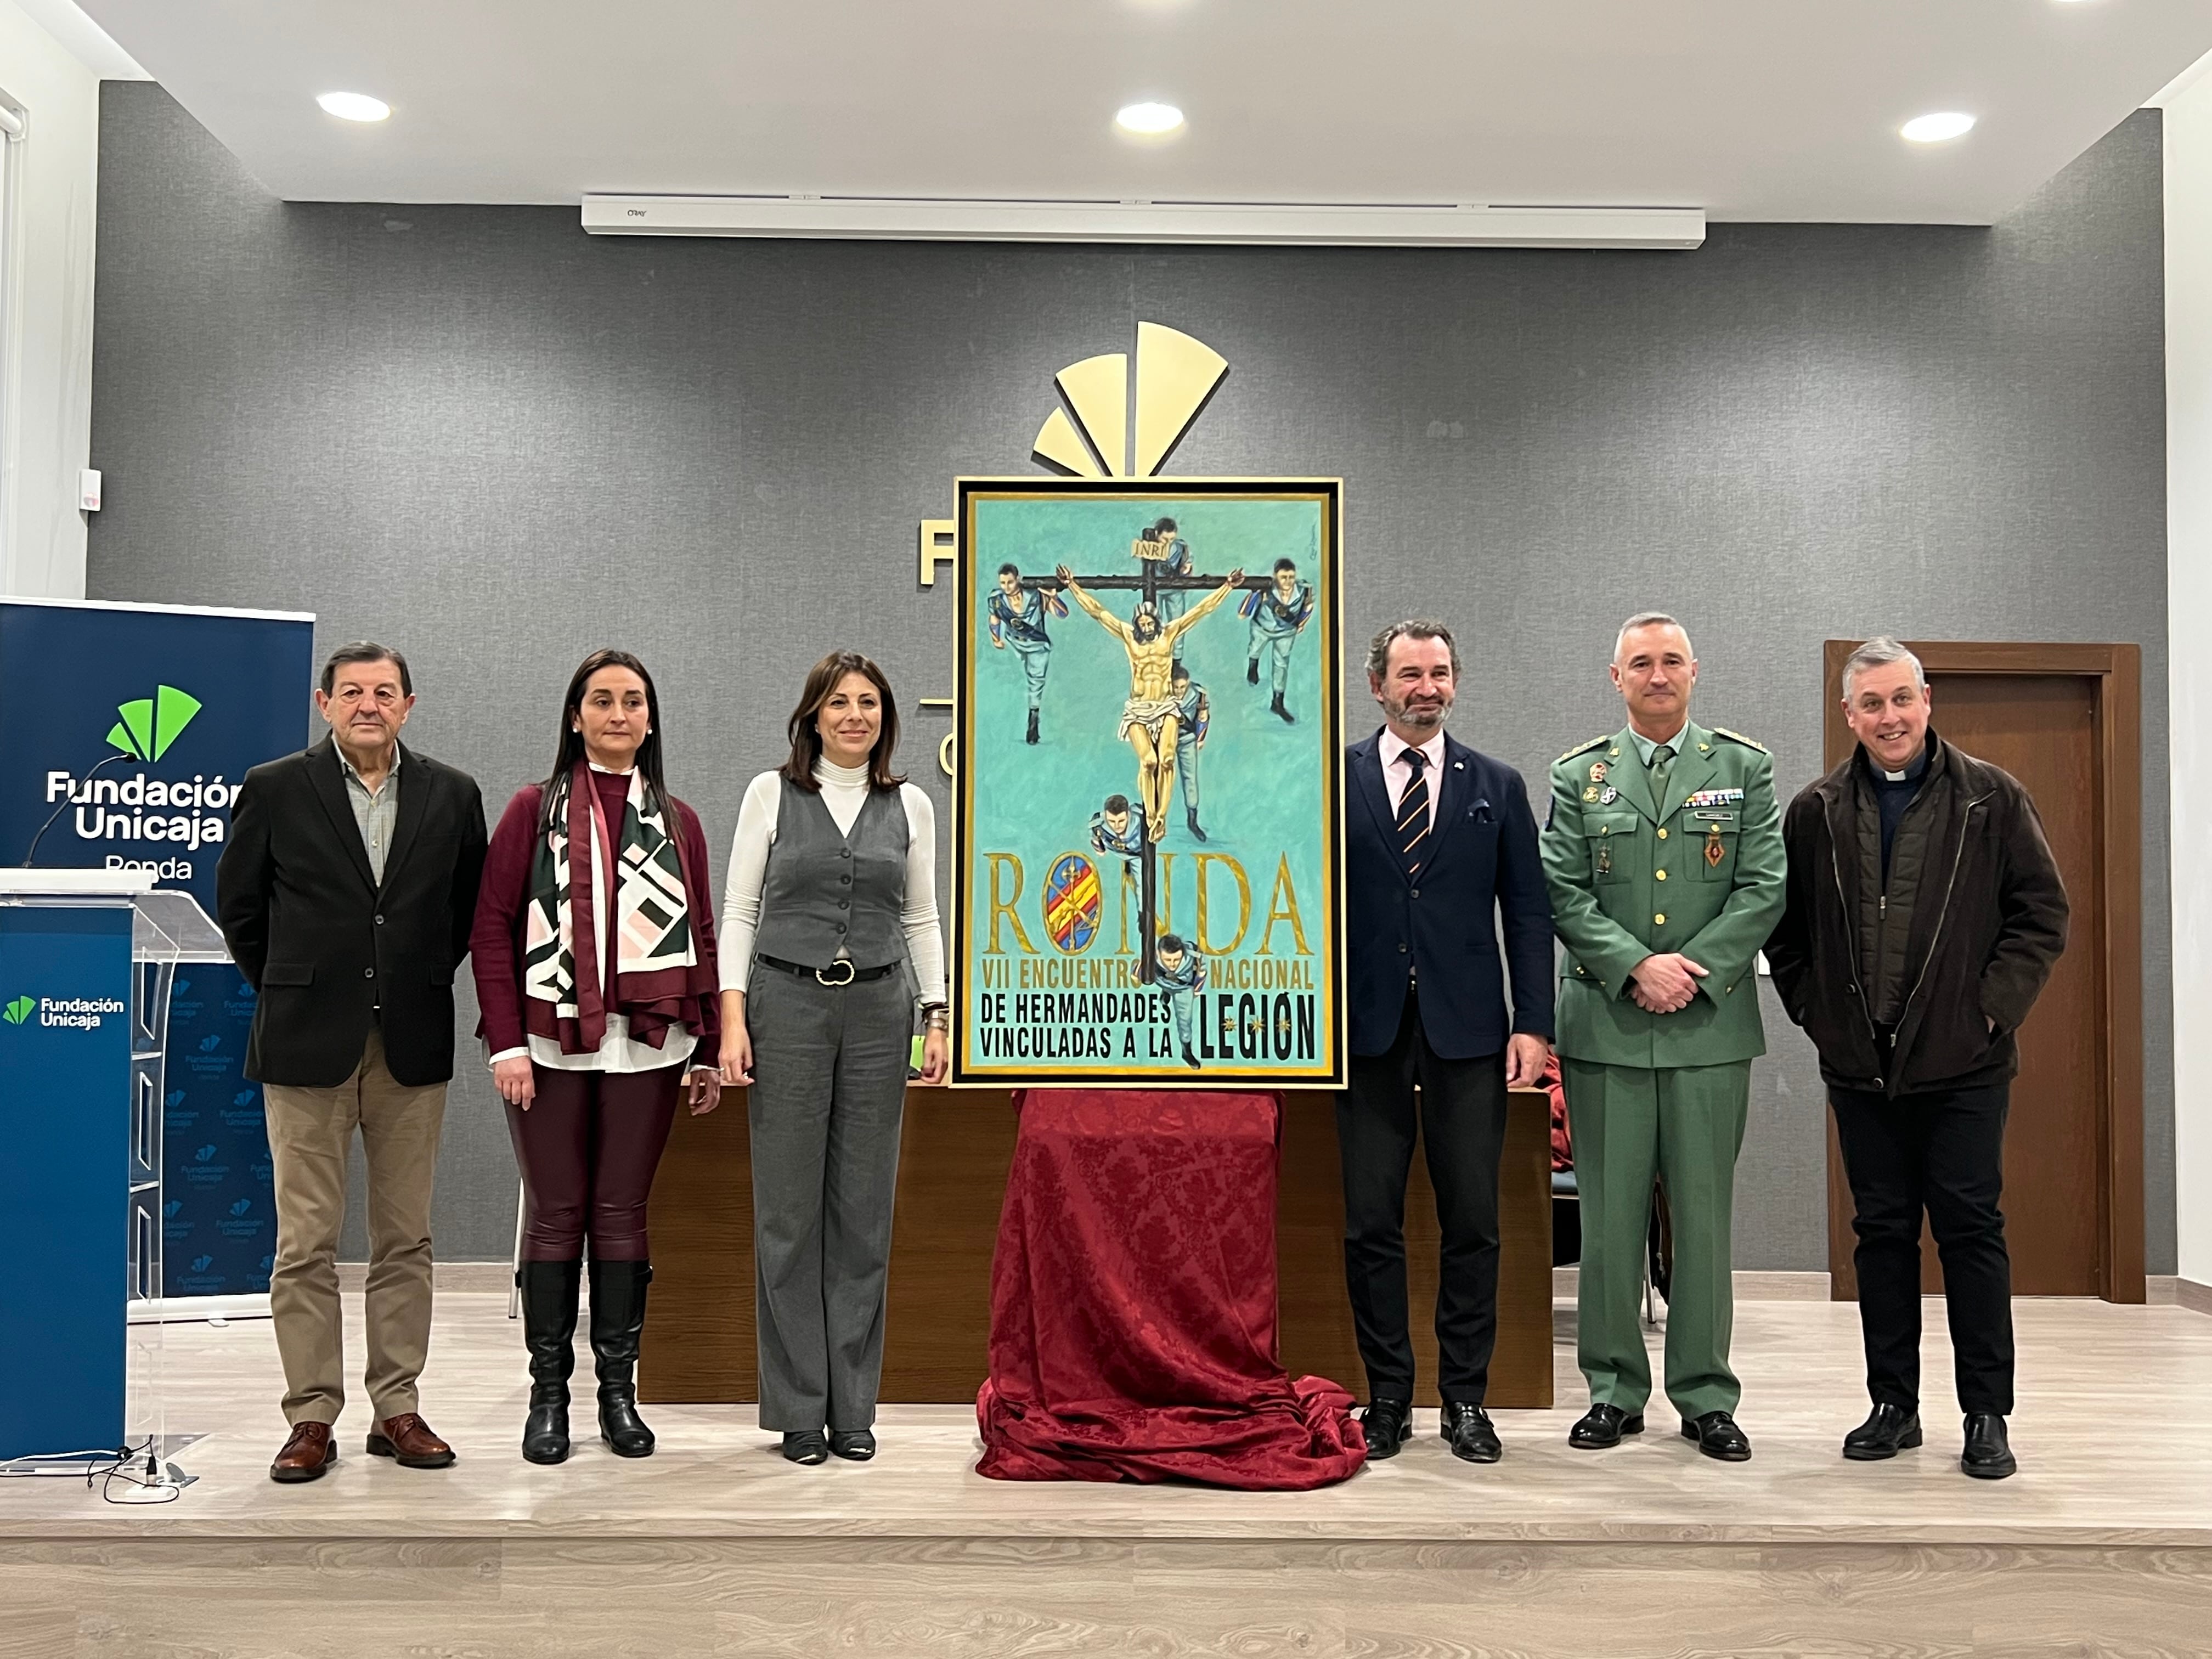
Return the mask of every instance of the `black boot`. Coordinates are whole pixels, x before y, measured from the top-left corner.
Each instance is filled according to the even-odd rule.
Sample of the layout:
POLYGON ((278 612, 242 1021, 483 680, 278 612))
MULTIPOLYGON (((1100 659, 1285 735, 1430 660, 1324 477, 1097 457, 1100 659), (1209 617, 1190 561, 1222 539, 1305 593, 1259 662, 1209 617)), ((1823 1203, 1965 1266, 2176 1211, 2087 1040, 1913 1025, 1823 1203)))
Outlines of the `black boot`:
POLYGON ((541 1465, 564 1462, 571 1452, 568 1420, 569 1382, 574 1363, 573 1342, 577 1317, 581 1261, 571 1261, 523 1262, 516 1276, 532 1385, 521 1448, 525 1460, 541 1465))
POLYGON ((599 1382, 599 1436, 618 1456, 641 1457, 652 1455, 656 1439, 636 1413, 635 1371, 645 1315, 647 1288, 653 1274, 649 1263, 643 1261, 594 1261, 591 1264, 591 1338, 599 1382))
POLYGON ((1259 684, 1259 665, 1256 658, 1248 659, 1248 673, 1247 678, 1248 684, 1255 685, 1259 684))
POLYGON ((1040 709, 1033 708, 1028 711, 1027 730, 1025 740, 1027 744, 1034 745, 1040 742, 1039 726, 1040 709))
POLYGON ((1187 810, 1187 824, 1189 831, 1194 839, 1202 842, 1207 840, 1206 835, 1200 825, 1197 809, 1194 807, 1187 810))
POLYGON ((1295 723, 1296 718, 1285 706, 1283 694, 1278 692, 1273 695, 1271 701, 1270 711, 1287 723, 1295 723))

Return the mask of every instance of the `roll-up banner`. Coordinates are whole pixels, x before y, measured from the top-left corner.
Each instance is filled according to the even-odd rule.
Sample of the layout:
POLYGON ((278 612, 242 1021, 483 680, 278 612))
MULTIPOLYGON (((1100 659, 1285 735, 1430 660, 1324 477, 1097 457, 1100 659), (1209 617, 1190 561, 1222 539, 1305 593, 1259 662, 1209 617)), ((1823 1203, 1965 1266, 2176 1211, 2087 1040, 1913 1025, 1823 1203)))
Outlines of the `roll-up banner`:
MULTIPOLYGON (((313 617, 303 614, 0 598, 0 863, 57 868, 137 867, 154 873, 158 886, 186 890, 213 916, 216 875, 239 785, 249 768, 305 746, 309 730, 313 617), (30 843, 51 817, 33 856, 30 843)), ((234 967, 194 964, 176 970, 170 1012, 165 1107, 165 1298, 266 1291, 276 1239, 272 1183, 260 1088, 241 1074, 255 993, 234 967)))

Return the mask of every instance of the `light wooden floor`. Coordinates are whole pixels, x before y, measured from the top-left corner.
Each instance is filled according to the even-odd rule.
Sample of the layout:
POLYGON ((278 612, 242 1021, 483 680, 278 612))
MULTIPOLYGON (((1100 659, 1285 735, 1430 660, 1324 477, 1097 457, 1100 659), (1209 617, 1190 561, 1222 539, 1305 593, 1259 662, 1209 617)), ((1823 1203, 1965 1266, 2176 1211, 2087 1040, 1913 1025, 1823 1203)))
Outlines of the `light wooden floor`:
POLYGON ((1643 1440, 1607 1455, 1571 1452, 1563 1442, 1583 1395, 1572 1364, 1571 1307, 1560 1308, 1559 1410, 1498 1413, 1507 1459, 1484 1470, 1450 1459, 1427 1416, 1405 1453, 1338 1487, 1307 1495, 988 1482, 975 1476, 973 1415, 957 1406, 888 1410, 875 1465, 787 1466, 744 1407, 653 1407, 659 1455, 625 1463, 590 1443, 564 1468, 532 1468, 514 1453, 525 1389, 518 1334, 494 1295, 442 1296, 424 1409, 462 1455, 451 1471, 406 1472, 361 1452, 366 1412, 349 1408, 337 1469, 311 1486, 276 1488, 264 1471, 283 1432, 268 1322, 170 1328, 171 1431, 209 1433, 179 1458, 200 1480, 173 1506, 123 1509, 61 1480, 0 1483, 0 1655, 512 1655, 1206 1653, 1209 1655, 2212 1655, 2212 1319, 2178 1308, 2022 1302, 2017 1479, 1985 1486, 1960 1477, 1940 1311, 1930 1304, 1929 1446, 1886 1466, 1844 1463, 1835 1443, 1864 1411, 1854 1308, 1814 1302, 1741 1303, 1735 1343, 1755 1460, 1727 1467, 1698 1458, 1662 1404, 1643 1440))

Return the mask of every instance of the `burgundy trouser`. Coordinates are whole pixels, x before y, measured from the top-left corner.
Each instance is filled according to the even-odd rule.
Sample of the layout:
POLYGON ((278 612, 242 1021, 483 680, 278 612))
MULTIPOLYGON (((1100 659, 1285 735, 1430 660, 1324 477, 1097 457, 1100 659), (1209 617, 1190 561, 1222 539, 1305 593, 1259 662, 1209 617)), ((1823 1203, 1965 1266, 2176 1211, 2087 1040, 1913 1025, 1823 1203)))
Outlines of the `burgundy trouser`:
POLYGON ((593 1259, 602 1261, 648 1260, 647 1212, 652 1182, 672 1128, 685 1067, 679 1064, 631 1073, 567 1071, 533 1066, 536 1099, 527 1111, 509 1103, 506 1112, 527 1197, 524 1261, 580 1260, 587 1231, 593 1259))

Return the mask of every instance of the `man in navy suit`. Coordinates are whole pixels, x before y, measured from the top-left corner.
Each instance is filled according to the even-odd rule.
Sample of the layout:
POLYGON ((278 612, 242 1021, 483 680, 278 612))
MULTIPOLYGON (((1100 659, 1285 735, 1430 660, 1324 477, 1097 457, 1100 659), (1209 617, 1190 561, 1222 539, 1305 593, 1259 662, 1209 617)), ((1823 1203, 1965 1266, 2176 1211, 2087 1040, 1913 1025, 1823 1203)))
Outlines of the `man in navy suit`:
POLYGON ((1445 735, 1461 662, 1450 631, 1439 622, 1408 619, 1376 636, 1367 660, 1370 691, 1387 715, 1382 729, 1346 750, 1346 913, 1363 918, 1349 943, 1350 1079, 1336 1110, 1345 1194, 1346 1278, 1370 1401, 1362 1417, 1371 1458, 1392 1456, 1409 1435, 1414 1381, 1402 1224, 1406 1188, 1418 1127, 1436 1196, 1442 1240, 1437 1325, 1444 1439, 1462 1459, 1496 1462, 1503 1448, 1483 1406, 1497 1323, 1498 1176, 1510 1088, 1538 1083, 1553 1032, 1553 920, 1527 789, 1516 770, 1445 735))

